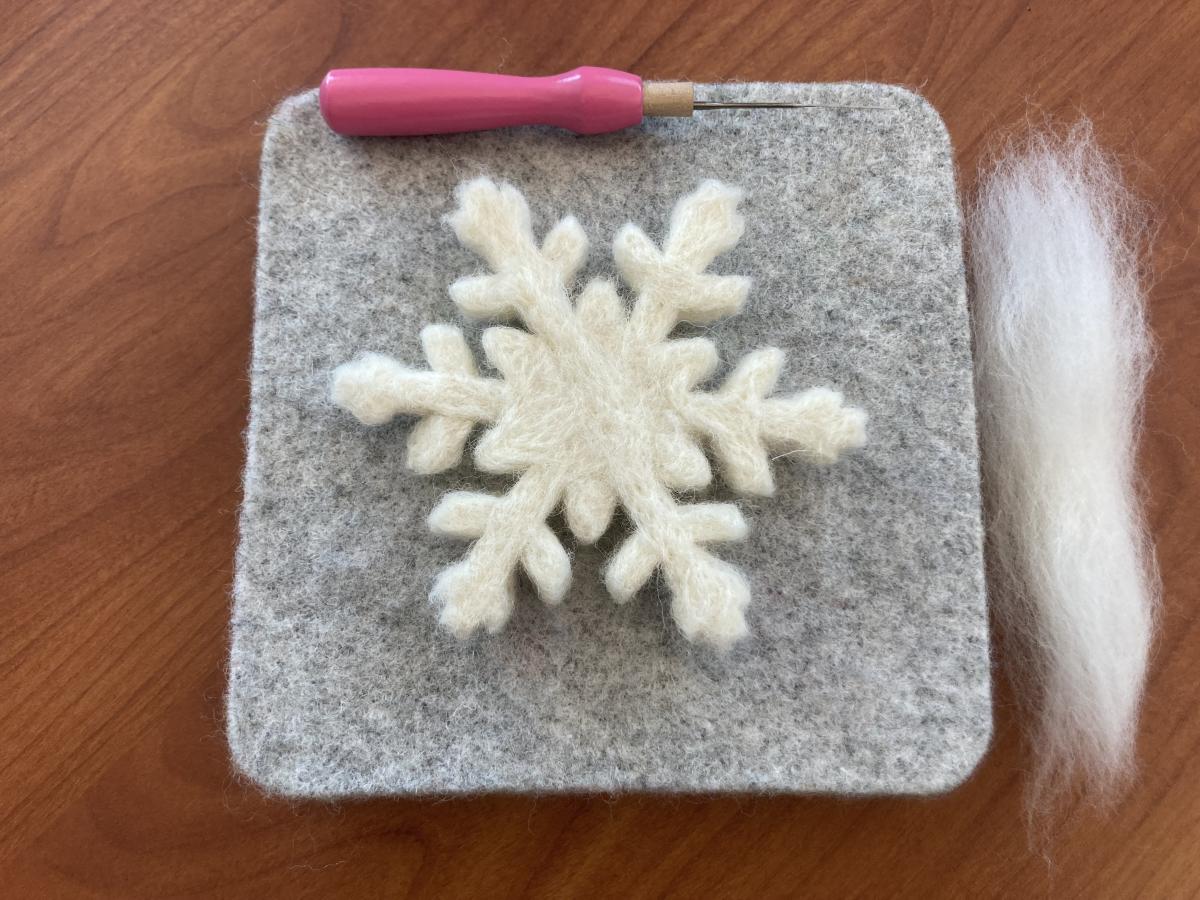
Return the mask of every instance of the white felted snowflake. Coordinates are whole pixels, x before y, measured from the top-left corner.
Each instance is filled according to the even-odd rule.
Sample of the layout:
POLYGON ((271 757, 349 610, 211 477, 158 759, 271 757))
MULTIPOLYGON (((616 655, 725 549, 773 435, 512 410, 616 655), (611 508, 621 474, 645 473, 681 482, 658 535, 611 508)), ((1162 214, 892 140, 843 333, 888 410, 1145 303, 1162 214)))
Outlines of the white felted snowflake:
POLYGON ((713 476, 700 442, 708 443, 730 487, 747 494, 769 495, 774 491, 768 448, 826 463, 864 442, 866 415, 833 390, 818 387, 785 397, 769 397, 784 359, 781 350, 767 347, 745 356, 717 391, 697 390, 718 365, 716 347, 706 338, 667 339, 678 322, 706 322, 738 312, 748 294, 749 279, 706 272, 715 257, 735 246, 743 231, 739 190, 708 180, 677 203, 661 250, 633 223, 619 229, 612 252, 621 276, 637 295, 628 315, 613 283, 597 279, 585 284, 573 305, 570 290, 587 254, 587 238, 575 217, 563 218, 538 246, 525 199, 515 187, 480 178, 461 185, 450 221, 460 241, 487 261, 492 273, 462 278, 449 287, 452 300, 471 317, 518 319, 528 330, 491 326, 481 336, 485 356, 502 378, 481 375, 459 328, 430 324, 420 335, 431 370, 414 370, 389 357, 371 352, 334 370, 332 400, 368 425, 379 425, 400 414, 422 416, 408 439, 408 464, 416 473, 432 474, 455 466, 476 423, 490 426, 474 446, 474 465, 484 472, 519 476, 507 495, 448 492, 428 517, 433 531, 475 541, 464 558, 438 576, 430 597, 441 604, 441 622, 459 637, 503 628, 514 607, 516 568, 520 565, 546 603, 562 602, 571 580, 570 557, 545 521, 561 506, 572 534, 582 543, 594 542, 606 531, 618 503, 625 509, 634 529, 606 565, 606 588, 619 604, 627 601, 660 569, 670 590, 672 615, 685 637, 724 647, 746 634, 747 581, 739 570, 708 552, 705 544, 743 539, 748 528, 735 504, 681 501, 676 494, 707 487, 713 476))

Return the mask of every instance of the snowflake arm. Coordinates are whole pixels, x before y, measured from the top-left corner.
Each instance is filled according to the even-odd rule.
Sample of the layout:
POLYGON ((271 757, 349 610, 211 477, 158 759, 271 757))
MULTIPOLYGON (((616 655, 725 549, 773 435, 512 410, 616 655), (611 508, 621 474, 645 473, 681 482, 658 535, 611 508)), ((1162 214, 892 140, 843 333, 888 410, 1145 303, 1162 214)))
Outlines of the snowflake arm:
POLYGON ((502 381, 479 377, 470 349, 458 328, 444 325, 431 325, 422 330, 421 341, 432 371, 412 370, 385 354, 367 353, 333 370, 331 392, 333 402, 367 425, 382 425, 401 414, 423 416, 410 433, 407 462, 412 470, 425 475, 447 470, 459 462, 469 433, 477 422, 494 422, 506 404, 506 389, 502 381))
POLYGON ((431 598, 441 606, 440 624, 462 639, 481 628, 495 634, 508 621, 515 603, 515 569, 520 564, 546 604, 560 604, 570 586, 570 558, 545 521, 559 501, 565 473, 553 467, 545 466, 529 469, 504 497, 470 492, 449 492, 431 513, 428 522, 433 532, 475 541, 464 558, 440 574, 431 592, 431 598))
POLYGON ((748 582, 740 571, 706 551, 702 545, 713 542, 744 540, 748 529, 738 507, 727 503, 678 504, 668 495, 660 498, 648 514, 644 507, 637 517, 637 528, 613 556, 605 572, 606 588, 617 603, 627 603, 660 567, 672 595, 671 612, 679 628, 688 640, 702 640, 724 650, 748 633, 743 611, 751 599, 748 582))
POLYGON ((469 317, 503 319, 521 317, 535 332, 553 326, 553 318, 571 312, 566 290, 586 258, 589 242, 576 218, 569 216, 557 223, 539 247, 533 234, 529 209, 523 195, 510 184, 499 185, 487 178, 478 178, 460 185, 457 194, 459 206, 447 219, 461 242, 485 260, 492 269, 491 273, 460 278, 450 286, 450 297, 469 317))
POLYGON ((770 397, 785 357, 777 348, 765 348, 747 355, 716 393, 692 393, 680 404, 691 427, 708 438, 728 483, 739 492, 769 496, 775 491, 768 450, 802 454, 816 463, 833 463, 842 452, 865 445, 867 416, 862 410, 844 405, 842 394, 827 388, 813 388, 787 397, 770 397))
POLYGON ((661 342, 681 320, 700 324, 737 313, 743 306, 751 284, 747 277, 715 275, 705 271, 715 258, 735 246, 744 231, 744 221, 736 209, 744 193, 709 179, 695 191, 680 199, 672 212, 667 237, 661 250, 633 223, 622 226, 614 241, 614 259, 622 277, 638 294, 631 317, 631 329, 647 345, 661 342))

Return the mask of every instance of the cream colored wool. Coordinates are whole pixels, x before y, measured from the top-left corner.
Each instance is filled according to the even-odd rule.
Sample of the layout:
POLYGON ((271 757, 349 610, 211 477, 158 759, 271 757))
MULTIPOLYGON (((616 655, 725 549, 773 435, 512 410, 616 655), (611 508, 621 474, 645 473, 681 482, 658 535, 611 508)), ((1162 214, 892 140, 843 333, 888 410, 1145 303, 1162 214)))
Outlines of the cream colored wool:
POLYGON ((1097 149, 1086 122, 1064 138, 1041 133, 1009 148, 983 176, 969 225, 975 291, 974 310, 980 418, 991 519, 988 526, 1004 583, 993 595, 1019 699, 1032 709, 1036 723, 1032 741, 1037 758, 1030 794, 1036 808, 1068 788, 1083 786, 1100 798, 1109 798, 1132 771, 1137 723, 1153 629, 1159 584, 1135 489, 1135 458, 1143 387, 1152 353, 1137 262, 1144 221, 1114 165, 1097 149))
POLYGON ((662 249, 631 223, 617 232, 613 252, 619 273, 637 295, 628 315, 614 283, 589 281, 572 306, 569 290, 587 255, 587 236, 573 216, 562 219, 537 246, 526 201, 516 188, 481 178, 462 184, 450 222, 460 240, 488 263, 491 273, 459 279, 449 288, 452 299, 468 316, 520 320, 528 330, 494 326, 483 333, 484 354, 503 380, 480 375, 460 330, 446 325, 429 325, 421 334, 431 371, 415 371, 384 355, 369 353, 334 370, 332 400, 367 425, 379 425, 400 414, 424 417, 409 437, 408 465, 424 475, 456 466, 475 424, 491 425, 474 447, 475 465, 484 472, 520 476, 504 497, 456 491, 445 496, 428 518, 433 531, 475 541, 465 558, 439 575, 430 596, 442 605, 441 622, 459 637, 503 628, 515 604, 514 570, 520 564, 546 603, 560 603, 570 587, 571 559, 545 521, 561 505, 575 539, 590 544, 605 532, 619 502, 635 528, 609 562, 604 579, 613 599, 626 603, 660 568, 672 595, 672 615, 685 637, 725 648, 745 635, 749 587, 742 573, 704 549, 705 544, 742 539, 747 527, 737 507, 727 503, 679 503, 674 492, 702 490, 713 477, 700 441, 708 441, 730 487, 747 494, 772 494, 771 452, 800 454, 824 464, 865 442, 866 415, 833 390, 818 387, 787 397, 770 397, 784 358, 772 347, 748 354, 716 392, 695 390, 717 369, 717 350, 707 338, 667 339, 678 323, 705 323, 740 311, 750 286, 748 278, 708 273, 713 258, 733 247, 741 237, 740 191, 711 180, 677 202, 662 249))

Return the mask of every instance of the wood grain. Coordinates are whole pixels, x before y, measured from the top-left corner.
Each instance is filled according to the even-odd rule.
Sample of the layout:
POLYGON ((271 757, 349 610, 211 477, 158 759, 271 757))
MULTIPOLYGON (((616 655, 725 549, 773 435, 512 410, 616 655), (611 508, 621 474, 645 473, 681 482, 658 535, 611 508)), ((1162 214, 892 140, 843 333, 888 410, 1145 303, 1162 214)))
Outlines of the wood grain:
POLYGON ((811 2, 676 0, 603 3, 389 2, 65 0, 6 6, 0 40, 0 281, 3 390, 0 394, 0 717, 0 892, 12 897, 317 896, 995 896, 1180 897, 1200 895, 1200 632, 1197 628, 1200 422, 1196 388, 1200 373, 1200 259, 1194 251, 1200 205, 1200 12, 1197 2, 811 2), (1163 350, 1151 387, 1143 460, 1168 598, 1145 717, 1142 780, 1108 817, 1080 813, 1055 838, 1053 868, 1027 847, 1019 795, 1025 761, 1002 687, 995 746, 972 781, 940 799, 482 797, 447 802, 287 803, 265 799, 230 773, 221 725, 229 595, 246 409, 257 160, 263 122, 274 104, 337 65, 414 65, 546 74, 586 62, 628 68, 654 78, 893 81, 921 88, 946 116, 968 187, 978 155, 1001 129, 1033 114, 1088 112, 1160 214, 1152 316, 1163 350))

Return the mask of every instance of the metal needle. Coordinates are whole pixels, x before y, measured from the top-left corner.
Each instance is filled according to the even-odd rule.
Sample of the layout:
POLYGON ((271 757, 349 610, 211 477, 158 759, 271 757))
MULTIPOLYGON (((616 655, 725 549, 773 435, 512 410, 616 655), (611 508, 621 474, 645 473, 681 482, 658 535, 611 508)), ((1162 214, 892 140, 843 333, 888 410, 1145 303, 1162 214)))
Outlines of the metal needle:
POLYGON ((701 101, 693 101, 693 110, 742 109, 760 109, 815 108, 872 110, 885 110, 889 107, 825 104, 812 104, 770 101, 743 101, 737 102, 715 101, 701 101))

